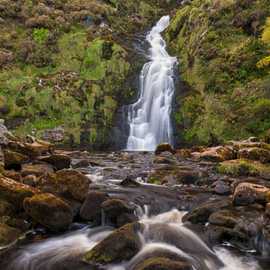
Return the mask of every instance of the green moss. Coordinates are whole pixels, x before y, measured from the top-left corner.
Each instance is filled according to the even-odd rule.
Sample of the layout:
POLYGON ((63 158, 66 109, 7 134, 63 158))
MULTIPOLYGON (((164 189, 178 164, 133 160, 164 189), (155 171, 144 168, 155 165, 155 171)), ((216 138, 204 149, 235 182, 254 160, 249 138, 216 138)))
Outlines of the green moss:
POLYGON ((179 57, 180 77, 190 85, 190 91, 186 97, 178 100, 178 108, 175 112, 175 117, 181 133, 182 143, 196 144, 208 144, 217 141, 221 142, 232 139, 239 139, 251 136, 261 136, 269 127, 267 108, 265 114, 261 113, 266 105, 258 104, 258 100, 265 99, 264 103, 268 103, 269 93, 265 86, 269 73, 268 64, 264 65, 269 54, 269 45, 265 42, 267 35, 267 24, 266 19, 270 14, 269 4, 265 0, 253 1, 248 4, 239 0, 218 1, 196 0, 190 4, 178 9, 166 33, 166 37, 171 53, 179 57))
POLYGON ((49 33, 50 33, 48 29, 42 28, 36 28, 35 30, 34 28, 33 34, 33 38, 36 43, 40 45, 44 44, 48 39, 49 37, 49 33))
POLYGON ((239 160, 226 161, 219 164, 217 168, 218 173, 234 176, 263 176, 270 175, 270 167, 267 165, 262 164, 259 162, 248 160, 241 159, 239 160))

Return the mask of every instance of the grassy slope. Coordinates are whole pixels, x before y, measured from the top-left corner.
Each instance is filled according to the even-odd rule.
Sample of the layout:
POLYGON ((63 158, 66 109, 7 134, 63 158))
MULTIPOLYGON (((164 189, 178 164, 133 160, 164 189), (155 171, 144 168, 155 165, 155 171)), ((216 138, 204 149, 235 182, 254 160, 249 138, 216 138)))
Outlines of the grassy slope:
POLYGON ((270 129, 270 58, 270 36, 269 32, 270 26, 270 6, 268 0, 193 0, 192 2, 178 9, 166 34, 171 51, 178 56, 180 63, 180 75, 189 85, 189 92, 178 101, 178 108, 174 115, 184 143, 192 144, 197 143, 209 144, 232 139, 244 138, 252 135, 263 136, 266 131, 270 129))
POLYGON ((155 1, 147 0, 136 2, 129 0, 120 1, 114 0, 101 1, 95 0, 66 0, 46 1, 24 0, 20 1, 0 0, 0 116, 19 134, 33 132, 38 136, 42 134, 44 129, 53 128, 63 124, 66 131, 67 139, 78 144, 90 144, 94 147, 106 147, 115 118, 116 111, 123 104, 128 103, 134 91, 125 82, 126 78, 131 74, 136 67, 136 63, 129 56, 132 48, 130 44, 133 34, 145 29, 161 11, 165 1, 155 1))

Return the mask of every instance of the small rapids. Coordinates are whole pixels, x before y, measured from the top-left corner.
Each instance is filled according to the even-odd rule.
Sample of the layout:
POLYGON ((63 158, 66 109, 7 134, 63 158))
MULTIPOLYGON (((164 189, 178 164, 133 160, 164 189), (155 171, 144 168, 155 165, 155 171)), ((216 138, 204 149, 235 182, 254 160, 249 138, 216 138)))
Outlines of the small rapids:
POLYGON ((129 106, 128 122, 130 130, 127 145, 127 150, 132 151, 151 151, 155 150, 156 146, 161 143, 166 142, 173 144, 172 127, 170 118, 172 101, 174 90, 174 78, 173 80, 174 67, 177 62, 176 58, 170 56, 166 50, 166 43, 160 34, 169 26, 170 16, 163 16, 152 29, 146 38, 150 45, 150 55, 149 53, 150 62, 146 63, 141 71, 140 80, 140 96, 137 102, 129 106))
MULTIPOLYGON (((128 262, 124 262, 119 265, 110 265, 106 266, 105 270, 132 270, 140 263, 149 258, 163 256, 177 260, 186 261, 190 263, 194 270, 261 270, 257 262, 246 257, 241 257, 234 255, 229 251, 224 248, 218 247, 212 249, 195 233, 185 226, 182 222, 182 218, 185 213, 177 210, 173 210, 154 216, 149 216, 146 211, 141 211, 140 217, 140 221, 144 226, 144 230, 139 233, 142 245, 141 250, 128 262)), ((103 226, 93 229, 87 228, 66 234, 62 236, 46 240, 25 246, 20 247, 18 251, 14 254, 12 262, 8 266, 6 270, 64 270, 73 269, 80 270, 89 269, 89 266, 76 264, 72 267, 73 259, 79 261, 80 257, 113 232, 112 228, 103 226)))

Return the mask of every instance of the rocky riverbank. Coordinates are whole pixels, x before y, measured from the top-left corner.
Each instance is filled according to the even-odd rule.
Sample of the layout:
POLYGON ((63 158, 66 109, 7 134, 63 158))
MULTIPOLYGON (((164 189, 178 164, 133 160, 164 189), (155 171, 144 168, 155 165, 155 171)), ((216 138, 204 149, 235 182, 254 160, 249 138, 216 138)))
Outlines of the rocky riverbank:
MULTIPOLYGON (((117 152, 113 153, 94 153, 75 151, 69 152, 57 149, 52 144, 30 137, 21 140, 13 135, 1 124, 1 142, 2 154, 0 184, 0 243, 5 266, 11 263, 5 258, 23 241, 35 242, 50 235, 60 234, 69 231, 77 224, 87 224, 95 227, 104 223, 113 227, 115 231, 84 255, 83 260, 93 265, 117 263, 130 259, 139 251, 137 230, 142 230, 142 224, 138 222, 139 212, 147 205, 151 216, 175 209, 188 212, 182 219, 191 228, 200 228, 200 234, 210 245, 221 244, 229 244, 240 250, 253 251, 260 255, 268 256, 270 237, 270 145, 266 142, 251 138, 245 141, 232 141, 225 145, 209 148, 201 147, 174 150, 168 145, 160 145, 154 153, 117 152)), ((163 255, 161 262, 172 266, 165 269, 190 269, 188 268, 173 268, 178 263, 163 255)), ((147 267, 148 263, 157 263, 150 261, 140 269, 156 269, 147 267)), ((83 258, 75 258, 78 262, 83 258)))

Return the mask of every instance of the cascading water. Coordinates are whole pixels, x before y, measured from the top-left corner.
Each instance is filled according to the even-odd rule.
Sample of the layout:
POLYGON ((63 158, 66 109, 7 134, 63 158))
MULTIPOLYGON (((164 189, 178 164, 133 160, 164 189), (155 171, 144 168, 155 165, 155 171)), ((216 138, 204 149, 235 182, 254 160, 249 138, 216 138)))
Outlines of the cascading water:
MULTIPOLYGON (((141 215, 140 221, 144 226, 144 230, 139 232, 142 245, 140 251, 130 260, 117 265, 109 265, 101 269, 112 270, 127 270, 138 269, 137 266, 144 261, 150 258, 164 256, 177 260, 186 261, 191 264, 193 270, 261 270, 260 266, 254 261, 244 257, 237 257, 228 251, 222 248, 212 250, 193 232, 187 228, 182 223, 183 212, 177 210, 173 210, 156 216, 141 215)), ((79 270, 96 269, 84 264, 80 265, 76 264, 72 265, 72 260, 76 258, 80 260, 81 256, 109 235, 113 230, 109 227, 100 227, 95 229, 85 229, 30 245, 22 247, 15 255, 11 263, 3 269, 10 270, 60 270, 75 269, 79 270)))
POLYGON ((170 16, 164 16, 159 21, 152 29, 146 38, 150 45, 150 62, 146 63, 143 68, 140 77, 140 96, 137 102, 129 106, 129 111, 128 118, 130 131, 127 144, 127 150, 132 151, 151 151, 155 150, 156 146, 161 143, 168 143, 173 144, 172 126, 170 117, 172 101, 174 92, 174 84, 173 73, 174 67, 177 62, 176 58, 169 55, 166 50, 166 43, 160 34, 169 26, 170 16))

